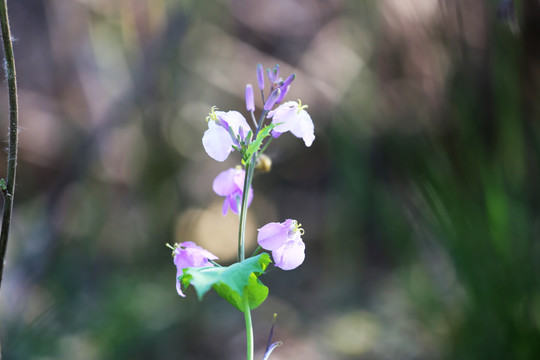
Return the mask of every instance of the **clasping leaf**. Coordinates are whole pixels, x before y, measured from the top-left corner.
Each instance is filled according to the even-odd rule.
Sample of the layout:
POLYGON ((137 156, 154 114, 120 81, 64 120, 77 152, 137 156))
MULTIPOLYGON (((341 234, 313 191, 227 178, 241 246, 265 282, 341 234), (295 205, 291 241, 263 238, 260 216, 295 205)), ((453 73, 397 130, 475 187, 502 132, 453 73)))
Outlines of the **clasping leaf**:
POLYGON ((264 271, 271 261, 268 254, 264 253, 227 267, 215 267, 189 268, 183 269, 183 275, 179 277, 182 284, 185 287, 192 285, 196 290, 199 300, 212 288, 222 297, 239 310, 244 312, 244 297, 247 296, 250 309, 256 308, 265 300, 268 295, 268 288, 260 282, 258 278, 264 271))

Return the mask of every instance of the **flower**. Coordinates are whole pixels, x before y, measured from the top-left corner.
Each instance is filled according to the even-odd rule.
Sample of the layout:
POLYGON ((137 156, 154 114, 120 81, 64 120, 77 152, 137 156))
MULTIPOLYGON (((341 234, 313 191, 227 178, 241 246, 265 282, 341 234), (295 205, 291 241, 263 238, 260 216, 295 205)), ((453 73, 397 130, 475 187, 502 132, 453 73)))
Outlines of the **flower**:
POLYGON ((258 230, 258 242, 261 247, 272 252, 272 256, 277 267, 286 270, 291 270, 302 264, 305 258, 305 245, 300 237, 304 234, 304 231, 296 220, 288 219, 282 223, 272 222, 267 224, 258 230))
MULTIPOLYGON (((244 169, 236 168, 231 168, 222 172, 214 179, 213 186, 214 192, 220 196, 226 196, 223 205, 223 215, 226 215, 229 209, 230 208, 235 214, 239 213, 243 192, 245 173, 244 169)), ((253 197, 253 190, 250 186, 248 193, 247 206, 249 206, 253 197)))
POLYGON ((226 112, 220 111, 216 111, 212 107, 212 111, 207 118, 208 122, 208 128, 203 135, 202 142, 205 149, 209 156, 216 160, 221 162, 227 159, 228 155, 233 151, 234 146, 239 147, 238 138, 243 141, 250 130, 250 128, 246 120, 243 115, 236 111, 230 111, 226 112))
POLYGON ((172 253, 174 263, 177 268, 176 290, 180 296, 185 297, 181 289, 181 285, 179 279, 182 275, 184 268, 193 267, 197 267, 214 266, 209 260, 217 260, 218 257, 194 243, 190 241, 187 241, 179 244, 177 242, 172 253))
POLYGON ((314 133, 314 125, 308 113, 304 110, 307 106, 302 106, 301 104, 294 101, 289 101, 284 103, 274 110, 268 113, 268 117, 272 119, 272 123, 277 125, 272 129, 272 136, 277 137, 288 130, 295 136, 304 140, 306 146, 310 147, 315 138, 314 133))

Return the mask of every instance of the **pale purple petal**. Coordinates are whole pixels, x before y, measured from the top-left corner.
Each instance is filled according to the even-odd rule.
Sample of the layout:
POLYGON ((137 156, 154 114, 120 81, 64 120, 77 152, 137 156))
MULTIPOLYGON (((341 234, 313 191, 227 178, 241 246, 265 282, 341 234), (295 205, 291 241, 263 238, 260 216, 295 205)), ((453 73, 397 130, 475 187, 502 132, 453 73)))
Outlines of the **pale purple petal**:
POLYGON ((293 127, 290 130, 293 135, 304 140, 306 146, 309 147, 311 146, 315 138, 314 133, 314 125, 308 113, 304 110, 300 110, 299 114, 297 116, 297 120, 293 127))
POLYGON ((203 136, 202 141, 204 147, 209 156, 216 160, 221 162, 225 160, 229 155, 233 148, 232 149, 233 142, 227 130, 222 127, 218 125, 213 121, 208 121, 209 128, 205 132, 203 136))
POLYGON ((271 133, 273 138, 277 138, 283 133, 279 132, 278 132, 274 130, 273 129, 271 133))
POLYGON ((277 108, 269 113, 267 117, 272 118, 272 123, 277 125, 272 129, 278 133, 283 133, 290 130, 294 126, 296 122, 298 103, 293 101, 289 101, 282 104, 277 108))
MULTIPOLYGON (((238 214, 240 210, 240 205, 242 198, 245 175, 245 170, 235 168, 231 168, 219 174, 215 179, 213 185, 213 189, 219 196, 225 196, 225 198, 222 210, 224 216, 228 212, 229 208, 235 213, 238 214)), ((253 196, 253 191, 251 187, 248 193, 247 206, 250 206, 253 196)))
POLYGON ((227 197, 228 202, 232 212, 236 214, 239 214, 239 210, 242 198, 242 191, 238 190, 227 197))
MULTIPOLYGON (((215 111, 216 116, 222 121, 229 125, 235 135, 239 135, 239 128, 242 127, 246 134, 250 129, 249 125, 247 121, 243 115, 237 111, 231 111, 225 112, 219 111, 215 111)), ((230 134, 229 137, 230 139, 230 134)))
POLYGON ((284 270, 291 270, 297 267, 302 264, 305 258, 305 245, 299 236, 289 240, 282 246, 272 251, 272 255, 276 266, 284 270))
POLYGON ((262 248, 272 251, 284 245, 288 238, 288 233, 290 228, 290 224, 280 223, 276 222, 272 222, 267 224, 258 230, 258 237, 257 241, 262 248))
POLYGON ((239 172, 241 176, 245 171, 233 168, 232 168, 222 172, 214 179, 213 184, 213 189, 216 194, 220 196, 226 196, 238 189, 238 185, 235 181, 239 172))
POLYGON ((222 214, 224 217, 228 212, 230 205, 229 207, 229 202, 228 198, 225 198, 224 203, 223 201, 222 214))
POLYGON ((298 103, 294 101, 288 101, 269 113, 268 116, 272 118, 272 123, 277 124, 273 129, 272 133, 274 137, 280 136, 274 133, 281 133, 289 131, 295 136, 304 140, 306 146, 311 146, 315 138, 314 133, 314 125, 312 120, 308 113, 304 109, 298 110, 298 103))
POLYGON ((245 176, 245 170, 239 169, 235 169, 236 171, 233 180, 232 180, 236 187, 236 189, 243 191, 245 176))

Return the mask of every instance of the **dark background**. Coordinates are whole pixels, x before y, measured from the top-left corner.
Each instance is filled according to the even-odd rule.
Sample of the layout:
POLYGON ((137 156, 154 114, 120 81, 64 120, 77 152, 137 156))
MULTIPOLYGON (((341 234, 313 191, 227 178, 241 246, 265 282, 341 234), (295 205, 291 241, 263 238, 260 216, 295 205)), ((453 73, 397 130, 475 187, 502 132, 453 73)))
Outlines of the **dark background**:
MULTIPOLYGON (((194 241, 219 256, 224 265, 235 260, 237 216, 221 217, 221 199, 210 190, 213 177, 240 161, 236 152, 224 164, 213 161, 203 150, 201 139, 210 107, 244 110, 244 84, 256 84, 255 66, 259 61, 267 68, 279 63, 283 75, 298 74, 288 98, 303 100, 315 124, 316 139, 311 149, 287 133, 271 144, 272 173, 255 175, 255 196, 248 217, 248 239, 252 250, 256 229, 268 222, 296 218, 305 226, 306 262, 293 272, 270 270, 261 280, 271 288, 268 300, 253 312, 257 357, 261 360, 274 312, 278 314, 275 339, 285 342, 270 359, 537 359, 540 355, 539 221, 540 217, 540 5, 539 1, 393 0, 367 1, 339 0, 229 0, 215 1, 143 0, 22 0, 9 2, 19 84, 20 114, 20 155, 13 224, 0 300, 0 335, 5 359, 101 359, 241 359, 245 353, 244 316, 211 291, 201 304, 191 289, 184 300, 175 293, 175 268, 165 243, 194 241)), ((7 102, 5 85, 0 92, 0 133, 7 134, 7 102)))

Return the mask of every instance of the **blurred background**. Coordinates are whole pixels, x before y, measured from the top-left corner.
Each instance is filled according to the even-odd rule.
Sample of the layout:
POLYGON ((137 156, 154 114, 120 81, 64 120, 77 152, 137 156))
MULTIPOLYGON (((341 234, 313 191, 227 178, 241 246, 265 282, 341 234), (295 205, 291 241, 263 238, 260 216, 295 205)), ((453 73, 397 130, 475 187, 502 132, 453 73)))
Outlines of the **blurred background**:
MULTIPOLYGON (((236 152, 223 164, 208 158, 200 142, 211 106, 244 111, 244 85, 256 82, 255 66, 260 61, 266 69, 280 63, 282 76, 298 75, 287 98, 307 104, 316 129, 316 140, 310 149, 289 133, 282 136, 267 150, 274 163, 270 174, 257 174, 254 180, 255 195, 248 217, 248 240, 252 249, 257 228, 268 222, 296 218, 304 225, 307 261, 293 272, 270 269, 261 280, 270 287, 270 298, 253 312, 257 358, 261 360, 274 313, 278 314, 274 339, 285 342, 270 359, 538 359, 540 355, 540 3, 535 0, 508 1, 424 0, 223 0, 219 1, 139 0, 22 0, 9 2, 20 93, 20 155, 13 224, 0 300, 0 334, 5 359, 159 359, 241 359, 245 352, 244 316, 212 291, 199 303, 191 288, 184 300, 175 291, 175 270, 167 243, 194 241, 219 256, 223 265, 235 261, 237 216, 221 216, 221 199, 210 190, 214 176, 239 162, 236 152)), ((5 86, 0 89, 0 130, 7 135, 7 97, 5 86)))

